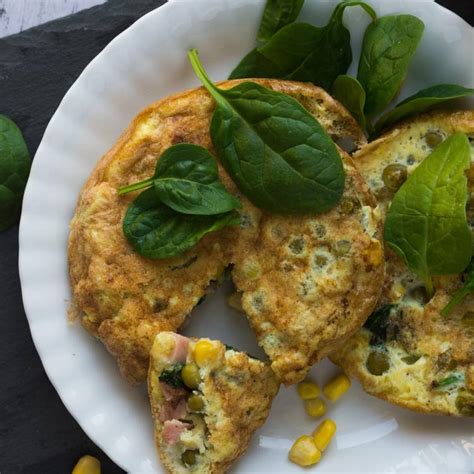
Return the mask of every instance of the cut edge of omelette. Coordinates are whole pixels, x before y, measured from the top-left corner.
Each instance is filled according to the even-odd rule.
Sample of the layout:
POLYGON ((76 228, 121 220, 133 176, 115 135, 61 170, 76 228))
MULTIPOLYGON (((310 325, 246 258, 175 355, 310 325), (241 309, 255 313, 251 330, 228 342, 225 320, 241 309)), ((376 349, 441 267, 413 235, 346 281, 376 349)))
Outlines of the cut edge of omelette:
POLYGON ((156 337, 151 351, 148 384, 149 395, 154 421, 156 445, 161 459, 168 472, 175 474, 194 472, 199 473, 223 473, 247 448, 253 434, 264 422, 268 416, 272 401, 278 392, 279 384, 269 366, 263 362, 219 342, 206 339, 189 339, 171 332, 161 332, 156 337))

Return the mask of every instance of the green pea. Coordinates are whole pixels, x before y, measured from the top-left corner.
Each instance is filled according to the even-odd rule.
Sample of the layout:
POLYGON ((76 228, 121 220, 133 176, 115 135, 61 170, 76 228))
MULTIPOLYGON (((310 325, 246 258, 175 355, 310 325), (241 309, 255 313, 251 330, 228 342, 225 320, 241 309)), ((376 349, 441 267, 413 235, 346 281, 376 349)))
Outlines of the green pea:
POLYGON ((340 203, 339 206, 340 209, 343 214, 352 214, 354 211, 355 206, 354 205, 354 201, 351 199, 347 198, 343 198, 340 203))
POLYGON ((194 450, 186 450, 182 455, 182 462, 186 465, 191 466, 195 464, 196 464, 196 457, 198 453, 198 451, 194 450))
POLYGON ((457 409, 459 413, 463 416, 467 416, 474 417, 474 393, 465 389, 461 389, 458 393, 455 403, 457 409))
POLYGON ((458 364, 456 360, 452 359, 448 362, 447 369, 449 371, 451 371, 457 368, 458 364))
POLYGON ((399 164, 391 164, 386 167, 383 171, 382 178, 386 188, 395 193, 407 179, 407 167, 403 165, 399 164))
POLYGON ((303 238, 299 236, 299 238, 294 239, 289 245, 290 250, 295 254, 300 254, 303 252, 305 243, 303 238))
POLYGON ((351 248, 352 245, 350 241, 346 240, 340 240, 335 243, 334 247, 334 251, 337 256, 343 256, 349 252, 351 248))
POLYGON ((434 148, 438 145, 443 141, 443 137, 440 133, 436 132, 430 132, 425 135, 425 140, 428 146, 432 148, 434 148))
POLYGON ((422 304, 426 304, 429 302, 430 298, 425 287, 423 286, 418 286, 414 288, 412 288, 409 292, 409 296, 418 301, 422 304))
POLYGON ((315 254, 314 257, 314 264, 318 267, 322 267, 328 264, 328 258, 324 255, 319 254, 315 254))
POLYGON ((379 376, 389 370, 390 366, 388 354, 384 352, 380 351, 372 351, 369 355, 367 359, 366 366, 369 372, 374 375, 379 376))
POLYGON ((316 235, 318 238, 322 238, 326 235, 327 231, 325 226, 321 224, 316 224, 314 227, 314 231, 316 235))
POLYGON ((407 355, 409 356, 402 357, 402 361, 406 363, 408 365, 412 365, 418 361, 418 360, 422 357, 418 355, 407 355))
POLYGON ((195 363, 189 363, 184 366, 181 372, 181 375, 184 383, 188 388, 193 389, 197 389, 201 381, 200 372, 199 374, 199 369, 195 363))
POLYGON ((190 395, 187 401, 187 406, 190 412, 198 413, 202 411, 204 407, 204 402, 201 396, 196 394, 191 394, 193 395, 190 395))

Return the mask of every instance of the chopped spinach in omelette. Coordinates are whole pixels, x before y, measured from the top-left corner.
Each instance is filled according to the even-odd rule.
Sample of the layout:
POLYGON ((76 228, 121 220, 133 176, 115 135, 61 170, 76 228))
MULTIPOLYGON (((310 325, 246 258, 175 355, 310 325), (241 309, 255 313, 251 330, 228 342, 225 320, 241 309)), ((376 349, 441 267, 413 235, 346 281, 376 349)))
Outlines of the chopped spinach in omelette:
MULTIPOLYGON (((386 276, 383 294, 379 306, 361 330, 337 353, 333 354, 332 359, 352 375, 359 378, 367 392, 416 411, 474 417, 474 294, 470 292, 445 316, 440 313, 456 293, 465 284, 466 274, 434 277, 434 295, 430 297, 423 283, 394 252, 388 249, 386 253, 386 276)), ((471 165, 467 173, 469 197, 466 211, 468 224, 473 232, 474 223, 474 111, 441 112, 424 115, 402 124, 360 151, 355 157, 358 168, 379 200, 382 209, 386 211, 396 190, 418 165, 437 145, 456 132, 465 133, 470 139, 471 165)))

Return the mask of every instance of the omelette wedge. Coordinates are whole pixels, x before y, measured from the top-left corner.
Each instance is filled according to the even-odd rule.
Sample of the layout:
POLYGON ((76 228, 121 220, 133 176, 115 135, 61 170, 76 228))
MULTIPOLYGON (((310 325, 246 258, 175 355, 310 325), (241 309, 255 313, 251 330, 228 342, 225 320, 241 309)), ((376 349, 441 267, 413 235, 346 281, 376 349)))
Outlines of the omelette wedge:
POLYGON ((185 473, 214 474, 225 472, 236 459, 246 451, 253 432, 262 425, 268 416, 272 401, 278 391, 279 383, 268 365, 219 342, 206 339, 189 339, 171 332, 161 332, 155 338, 151 352, 148 382, 149 394, 155 426, 155 435, 158 453, 168 473, 179 474, 185 473))

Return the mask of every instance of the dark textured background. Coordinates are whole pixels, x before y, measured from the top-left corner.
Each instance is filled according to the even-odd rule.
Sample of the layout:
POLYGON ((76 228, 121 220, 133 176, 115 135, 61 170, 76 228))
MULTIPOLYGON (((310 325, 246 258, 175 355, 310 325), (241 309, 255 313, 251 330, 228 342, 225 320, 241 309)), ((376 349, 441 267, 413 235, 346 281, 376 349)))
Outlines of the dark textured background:
MULTIPOLYGON (((124 472, 113 464, 102 451, 91 442, 66 410, 46 376, 32 342, 22 304, 17 265, 18 251, 18 226, 0 235, 0 473, 1 474, 60 474, 70 472, 78 458, 85 454, 96 455, 102 462, 103 474, 116 474, 124 472)), ((47 124, 63 96, 87 64, 117 35, 142 15, 164 3, 164 0, 109 0, 108 3, 0 40, 0 112, 12 118, 22 129, 32 155, 35 153, 47 124)), ((438 2, 461 15, 472 25, 474 21, 474 0, 442 0, 438 2)))

